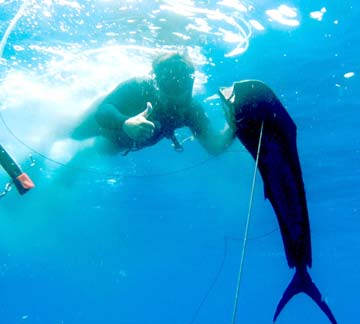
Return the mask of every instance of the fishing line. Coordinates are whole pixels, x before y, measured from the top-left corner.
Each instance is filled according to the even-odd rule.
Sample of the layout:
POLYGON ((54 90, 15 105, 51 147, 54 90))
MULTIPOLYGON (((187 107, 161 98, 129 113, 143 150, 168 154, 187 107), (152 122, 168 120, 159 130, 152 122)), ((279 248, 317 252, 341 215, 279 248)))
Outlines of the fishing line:
POLYGON ((266 238, 274 233, 279 231, 278 227, 275 228, 266 233, 251 237, 248 238, 248 231, 252 206, 255 184, 256 176, 256 172, 260 155, 260 151, 263 129, 263 123, 262 123, 260 132, 258 148, 255 165, 252 187, 250 197, 247 221, 245 231, 243 238, 232 236, 224 236, 224 252, 217 271, 213 279, 205 293, 201 301, 195 311, 191 320, 188 324, 194 324, 199 316, 201 310, 205 304, 209 296, 213 290, 223 270, 228 253, 229 241, 243 241, 243 246, 240 265, 237 288, 234 306, 233 323, 236 318, 239 290, 242 271, 245 254, 246 244, 247 241, 254 241, 266 238))
MULTIPOLYGON (((232 236, 224 236, 224 245, 223 254, 220 263, 213 280, 212 280, 201 301, 195 311, 191 320, 188 324, 192 324, 196 323, 196 321, 201 311, 207 300, 214 288, 219 279, 224 267, 228 253, 229 241, 242 241, 243 238, 232 236)), ((249 237, 248 240, 251 241, 256 241, 265 238, 280 230, 278 228, 274 228, 268 232, 257 236, 249 237)))
POLYGON ((251 215, 251 212, 253 203, 253 199, 255 187, 258 163, 259 161, 261 144, 262 140, 264 121, 262 121, 259 138, 257 151, 255 164, 251 191, 250 195, 248 212, 247 216, 244 236, 243 241, 243 246, 242 250, 240 263, 237 283, 234 304, 232 320, 232 324, 235 324, 237 315, 238 306, 238 302, 240 287, 242 276, 244 261, 248 238, 248 233, 251 215))

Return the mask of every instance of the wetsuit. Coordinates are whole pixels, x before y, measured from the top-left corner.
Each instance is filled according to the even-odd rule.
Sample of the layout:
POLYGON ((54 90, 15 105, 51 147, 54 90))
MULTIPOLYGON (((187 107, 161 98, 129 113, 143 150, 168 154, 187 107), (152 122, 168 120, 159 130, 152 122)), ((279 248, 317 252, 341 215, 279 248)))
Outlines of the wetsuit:
POLYGON ((169 105, 163 102, 159 98, 159 91, 154 80, 149 78, 134 78, 121 83, 109 94, 94 106, 82 124, 73 132, 72 137, 76 139, 82 139, 94 136, 101 135, 111 140, 119 149, 140 148, 153 145, 165 137, 171 138, 177 128, 188 127, 196 137, 204 136, 207 131, 210 124, 207 116, 200 104, 190 97, 187 105, 181 106, 169 105), (147 119, 155 124, 155 128, 153 136, 144 142, 136 143, 123 131, 122 124, 129 118, 137 115, 145 110, 147 102, 151 103, 153 107, 153 111, 147 119), (117 110, 115 122, 105 110, 109 108, 117 110))

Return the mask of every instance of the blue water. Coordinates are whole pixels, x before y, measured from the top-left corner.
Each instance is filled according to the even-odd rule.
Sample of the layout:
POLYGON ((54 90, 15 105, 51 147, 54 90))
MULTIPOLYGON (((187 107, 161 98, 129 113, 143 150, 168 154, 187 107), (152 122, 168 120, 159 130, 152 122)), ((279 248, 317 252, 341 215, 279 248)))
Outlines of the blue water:
MULTIPOLYGON (((312 231, 313 265, 310 273, 340 323, 359 324, 358 313, 360 228, 358 203, 360 175, 359 105, 357 95, 359 88, 359 5, 354 1, 291 2, 267 1, 242 2, 244 11, 237 2, 183 1, 188 6, 174 9, 170 1, 27 1, 7 37, 7 31, 23 2, 0 0, 2 46, 0 100, 0 143, 8 148, 36 183, 36 188, 20 197, 14 189, 0 200, 0 323, 87 324, 191 324, 230 324, 254 167, 254 162, 239 142, 234 143, 227 153, 215 158, 209 157, 195 141, 186 141, 184 153, 174 152, 166 140, 151 148, 122 157, 106 155, 89 150, 72 160, 77 144, 66 141, 66 126, 84 111, 92 100, 128 77, 147 73, 156 50, 187 48, 198 69, 196 89, 215 125, 221 128, 224 122, 218 99, 211 99, 218 87, 230 85, 234 81, 253 78, 265 81, 283 101, 298 127, 298 146, 305 184, 312 231), (274 9, 278 16, 271 16, 269 9, 274 9)), ((237 323, 271 323, 276 305, 293 274, 287 265, 275 215, 268 201, 264 200, 262 180, 257 176, 249 233, 239 297, 237 323)), ((328 323, 327 319, 306 295, 298 295, 290 302, 281 314, 277 323, 328 323)), ((0 170, 0 192, 8 180, 4 172, 0 170)), ((179 135, 183 140, 189 136, 188 130, 180 130, 179 135)))

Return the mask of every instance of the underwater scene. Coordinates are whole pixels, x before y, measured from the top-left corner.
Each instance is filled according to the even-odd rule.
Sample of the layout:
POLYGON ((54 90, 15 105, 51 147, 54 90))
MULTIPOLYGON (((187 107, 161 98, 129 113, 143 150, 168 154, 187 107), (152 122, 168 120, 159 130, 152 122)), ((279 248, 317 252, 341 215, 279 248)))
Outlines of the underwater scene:
POLYGON ((360 88, 359 3, 354 0, 335 1, 265 0, 178 1, 156 0, 0 0, 0 324, 206 324, 273 323, 284 324, 359 323, 357 295, 360 289, 360 188, 360 108, 356 93, 360 88), (170 56, 178 52, 187 74, 181 77, 172 70, 163 70, 173 78, 164 81, 157 71, 157 58, 170 56), (149 90, 122 96, 122 85, 134 79, 145 80, 149 90), (94 112, 94 133, 77 136, 73 133, 87 123, 94 112), (116 108, 140 102, 137 112, 131 114, 116 108), (187 101, 200 103, 183 111, 187 101), (163 116, 160 124, 151 116, 163 116), (189 85, 183 92, 180 82, 189 85), (226 140, 220 151, 216 145, 226 140))

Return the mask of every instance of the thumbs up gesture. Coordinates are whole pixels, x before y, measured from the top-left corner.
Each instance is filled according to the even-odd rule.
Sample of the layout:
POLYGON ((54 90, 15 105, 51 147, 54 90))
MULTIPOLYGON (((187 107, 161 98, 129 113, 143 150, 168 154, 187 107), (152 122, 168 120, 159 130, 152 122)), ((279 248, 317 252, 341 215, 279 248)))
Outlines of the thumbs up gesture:
POLYGON ((148 140, 154 134, 155 124, 147 119, 151 115, 153 108, 150 102, 148 102, 146 109, 137 115, 126 120, 122 127, 125 133, 132 139, 137 142, 142 142, 148 140))

